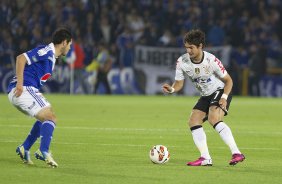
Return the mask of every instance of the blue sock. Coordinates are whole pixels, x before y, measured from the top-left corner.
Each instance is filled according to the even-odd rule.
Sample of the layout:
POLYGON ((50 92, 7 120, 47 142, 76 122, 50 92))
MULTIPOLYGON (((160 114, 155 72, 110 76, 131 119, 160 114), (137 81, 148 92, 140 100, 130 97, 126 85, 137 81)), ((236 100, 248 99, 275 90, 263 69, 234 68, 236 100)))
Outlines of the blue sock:
POLYGON ((42 152, 49 152, 49 148, 51 141, 53 133, 54 130, 56 125, 55 124, 53 121, 47 120, 42 123, 42 126, 40 132, 41 139, 40 150, 42 152))
POLYGON ((36 141, 37 139, 40 135, 40 131, 42 123, 40 121, 36 121, 33 126, 29 134, 26 139, 22 145, 23 145, 25 150, 29 150, 36 141))

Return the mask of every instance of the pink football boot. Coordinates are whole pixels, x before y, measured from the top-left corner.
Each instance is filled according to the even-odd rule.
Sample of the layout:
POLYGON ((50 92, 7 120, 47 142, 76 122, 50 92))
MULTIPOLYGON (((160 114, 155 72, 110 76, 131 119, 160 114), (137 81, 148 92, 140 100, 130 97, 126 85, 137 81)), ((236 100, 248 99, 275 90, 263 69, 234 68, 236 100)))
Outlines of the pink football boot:
POLYGON ((200 158, 194 161, 190 162, 187 163, 188 166, 212 166, 212 159, 205 159, 204 157, 200 157, 200 158))
POLYGON ((237 153, 232 155, 232 159, 230 160, 229 165, 235 165, 239 162, 240 162, 244 161, 245 157, 243 154, 237 153))

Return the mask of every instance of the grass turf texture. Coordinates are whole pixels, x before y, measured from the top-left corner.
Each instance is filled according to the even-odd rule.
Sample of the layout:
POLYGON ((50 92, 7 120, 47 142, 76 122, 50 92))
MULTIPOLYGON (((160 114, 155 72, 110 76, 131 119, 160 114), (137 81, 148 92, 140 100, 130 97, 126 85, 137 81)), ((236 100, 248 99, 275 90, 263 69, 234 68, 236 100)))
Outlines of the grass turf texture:
MULTIPOLYGON (((56 169, 48 168, 44 162, 37 160, 32 156, 35 165, 29 166, 22 163, 15 152, 16 147, 24 140, 33 123, 34 119, 25 116, 14 108, 8 101, 6 95, 0 95, 0 177, 1 183, 38 183, 42 184, 57 183, 142 183, 146 184, 161 183, 223 183, 227 184, 250 183, 280 183, 282 179, 282 162, 281 158, 282 144, 282 125, 281 120, 282 98, 250 98, 234 97, 231 106, 229 113, 225 120, 232 130, 237 143, 246 157, 245 161, 235 166, 228 166, 231 155, 228 148, 208 123, 203 124, 207 134, 209 148, 213 159, 213 167, 186 167, 186 162, 198 158, 199 154, 193 143, 191 135, 186 122, 197 97, 153 96, 80 96, 58 95, 46 95, 47 99, 51 102, 58 118, 58 124, 55 130, 51 147, 55 159, 60 167, 56 169), (166 165, 158 165, 151 163, 148 156, 150 148, 156 144, 162 144, 168 147, 171 154, 171 160, 166 165)), ((31 150, 32 155, 39 146, 38 141, 31 150)))

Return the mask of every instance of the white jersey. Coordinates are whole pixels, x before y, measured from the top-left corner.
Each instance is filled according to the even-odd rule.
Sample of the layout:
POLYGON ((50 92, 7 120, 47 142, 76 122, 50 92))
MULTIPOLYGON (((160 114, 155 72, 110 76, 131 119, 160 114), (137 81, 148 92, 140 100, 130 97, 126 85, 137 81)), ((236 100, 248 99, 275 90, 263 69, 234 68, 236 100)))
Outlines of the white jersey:
POLYGON ((212 54, 205 51, 203 51, 203 58, 201 62, 199 63, 193 63, 188 53, 184 54, 178 58, 177 62, 175 80, 184 80, 185 78, 189 78, 193 83, 197 89, 198 89, 202 96, 208 96, 215 92, 218 89, 222 89, 224 88, 224 84, 220 79, 227 75, 227 72, 219 59, 217 58, 212 54))

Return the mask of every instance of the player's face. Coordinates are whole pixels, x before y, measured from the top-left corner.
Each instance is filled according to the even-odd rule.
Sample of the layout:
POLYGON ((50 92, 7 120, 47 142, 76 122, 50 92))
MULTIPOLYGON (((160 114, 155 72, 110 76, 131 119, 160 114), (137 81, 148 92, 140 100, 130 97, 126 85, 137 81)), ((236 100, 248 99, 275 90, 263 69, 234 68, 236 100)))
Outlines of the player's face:
POLYGON ((62 54, 60 55, 66 56, 70 49, 70 47, 72 43, 72 42, 71 40, 68 44, 66 40, 65 40, 63 44, 63 46, 61 52, 62 54))
POLYGON ((188 54, 189 54, 191 59, 197 59, 201 53, 202 52, 202 48, 201 44, 198 48, 196 45, 190 44, 186 42, 184 45, 188 54))

